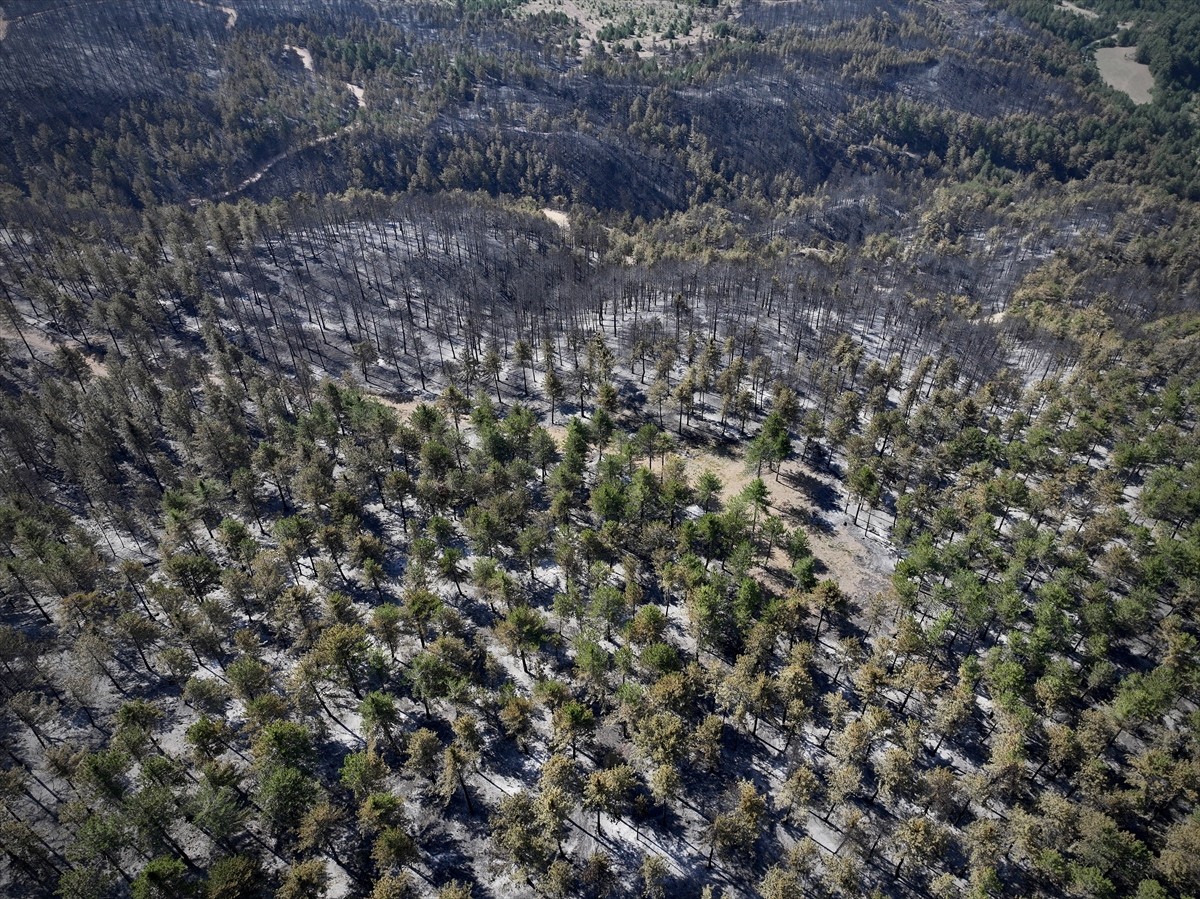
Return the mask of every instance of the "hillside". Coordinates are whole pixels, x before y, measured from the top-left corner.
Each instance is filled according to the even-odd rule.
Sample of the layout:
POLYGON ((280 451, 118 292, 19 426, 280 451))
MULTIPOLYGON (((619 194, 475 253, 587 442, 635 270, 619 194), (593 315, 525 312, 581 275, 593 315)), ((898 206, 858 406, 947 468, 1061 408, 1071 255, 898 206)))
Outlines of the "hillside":
POLYGON ((792 897, 1186 897, 1200 894, 1198 693, 1200 289, 1194 18, 1171 5, 1104 0, 1069 8, 1043 0, 667 2, 293 0, 26 0, 0 9, 0 334, 0 893, 17 897, 792 897), (1149 67, 1154 85, 1140 103, 1104 82, 1094 54, 1111 43, 1149 67))

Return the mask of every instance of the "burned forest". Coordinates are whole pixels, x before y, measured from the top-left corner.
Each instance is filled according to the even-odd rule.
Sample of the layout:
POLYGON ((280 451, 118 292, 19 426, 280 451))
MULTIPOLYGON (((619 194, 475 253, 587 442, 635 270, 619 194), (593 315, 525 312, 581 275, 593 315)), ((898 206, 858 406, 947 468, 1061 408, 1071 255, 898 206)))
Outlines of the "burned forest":
POLYGON ((1200 884, 1200 12, 1156 0, 0 0, 0 894, 18 899, 508 899, 839 899, 843 897, 1189 899, 1200 884))

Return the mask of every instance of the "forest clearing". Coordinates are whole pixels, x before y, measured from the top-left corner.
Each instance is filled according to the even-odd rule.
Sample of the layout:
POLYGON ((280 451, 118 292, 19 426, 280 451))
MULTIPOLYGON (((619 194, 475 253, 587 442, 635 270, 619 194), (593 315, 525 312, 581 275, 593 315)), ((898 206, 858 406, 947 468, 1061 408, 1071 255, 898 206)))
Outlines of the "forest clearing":
POLYGON ((1148 66, 1136 61, 1137 47, 1113 47, 1111 48, 1097 48, 1095 52, 1097 65, 1102 76, 1109 85, 1126 94, 1137 103, 1151 103, 1151 90, 1155 82, 1148 66))

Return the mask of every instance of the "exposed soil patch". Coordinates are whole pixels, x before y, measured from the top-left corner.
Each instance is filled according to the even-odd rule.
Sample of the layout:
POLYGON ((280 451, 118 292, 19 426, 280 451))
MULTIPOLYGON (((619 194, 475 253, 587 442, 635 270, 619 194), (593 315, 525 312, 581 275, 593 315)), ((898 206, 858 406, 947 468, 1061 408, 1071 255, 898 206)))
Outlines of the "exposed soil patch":
MULTIPOLYGON (((859 525, 855 526, 839 505, 838 509, 827 509, 831 493, 835 502, 840 500, 832 486, 803 463, 793 459, 781 466, 778 479, 764 469, 762 477, 769 490, 769 513, 778 515, 791 527, 801 526, 807 532, 814 556, 827 568, 821 576, 833 578, 846 594, 860 601, 887 589, 895 557, 886 546, 864 538, 865 509, 859 517, 859 525)), ((723 484, 722 497, 727 501, 739 494, 757 475, 745 465, 743 452, 721 453, 710 450, 684 447, 679 454, 686 460, 693 479, 706 469, 716 474, 723 484)), ((786 569, 782 551, 777 551, 772 563, 786 569)))
MULTIPOLYGON (((33 350, 49 354, 53 354, 61 344, 52 341, 42 334, 31 329, 23 330, 20 335, 8 325, 0 325, 0 339, 21 343, 23 341, 33 350)), ((103 376, 107 374, 105 364, 94 356, 81 351, 85 362, 94 375, 103 376)))
POLYGON ((1063 9, 1088 19, 1099 19, 1099 13, 1079 6, 1067 0, 1063 0, 1057 5, 1063 9))
POLYGON ((1095 54, 1097 65, 1101 75, 1108 85, 1123 92, 1139 105, 1151 102, 1151 90, 1155 83, 1148 66, 1136 61, 1137 47, 1113 47, 1096 49, 1095 54))
POLYGON ((547 219, 564 230, 569 229, 569 220, 566 213, 548 208, 544 208, 541 210, 547 219))
POLYGON ((424 398, 408 401, 400 402, 378 394, 373 394, 373 398, 398 412, 402 419, 407 420, 418 405, 430 401, 424 398))
POLYGON ((291 45, 285 45, 285 49, 294 52, 300 59, 302 64, 307 71, 314 73, 315 69, 312 54, 308 49, 291 45))
POLYGON ((651 58, 657 50, 665 50, 673 44, 678 46, 697 43, 701 38, 711 36, 711 29, 704 21, 698 8, 692 8, 690 31, 675 30, 685 21, 678 4, 652 0, 639 0, 635 2, 600 3, 595 0, 533 0, 522 7, 529 14, 542 12, 561 13, 574 22, 578 28, 578 44, 581 55, 586 55, 593 50, 607 26, 617 26, 618 32, 627 36, 614 38, 608 34, 605 42, 613 46, 636 50, 641 58, 651 58), (638 24, 632 36, 622 27, 631 20, 638 24))
POLYGON ((207 2, 204 0, 188 0, 195 5, 217 10, 225 14, 227 18, 226 25, 226 29, 233 29, 236 25, 238 14, 237 10, 231 7, 207 2))

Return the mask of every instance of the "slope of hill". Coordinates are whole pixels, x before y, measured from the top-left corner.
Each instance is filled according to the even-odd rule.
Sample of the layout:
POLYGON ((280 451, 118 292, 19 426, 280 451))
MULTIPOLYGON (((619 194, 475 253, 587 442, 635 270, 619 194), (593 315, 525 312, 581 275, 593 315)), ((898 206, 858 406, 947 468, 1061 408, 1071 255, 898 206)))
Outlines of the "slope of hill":
POLYGON ((734 4, 173 0, 28 1, 0 11, 0 428, 0 892, 18 897, 621 896, 1190 896, 1200 892, 1196 707, 1200 542, 1197 216, 1191 18, 1174 6, 1106 0, 1072 12, 1042 0, 775 0, 734 4), (1157 78, 1151 102, 1137 106, 1102 83, 1089 52, 1121 22, 1157 78))

